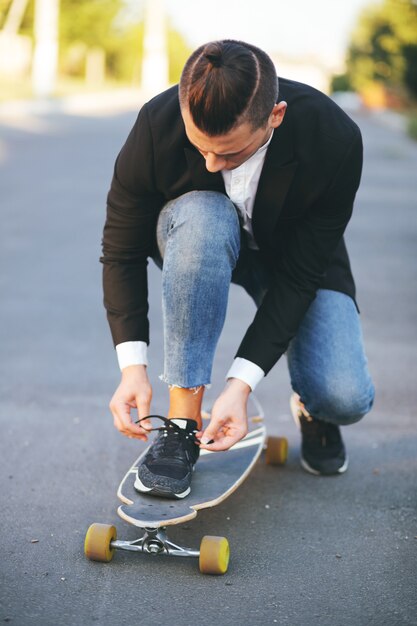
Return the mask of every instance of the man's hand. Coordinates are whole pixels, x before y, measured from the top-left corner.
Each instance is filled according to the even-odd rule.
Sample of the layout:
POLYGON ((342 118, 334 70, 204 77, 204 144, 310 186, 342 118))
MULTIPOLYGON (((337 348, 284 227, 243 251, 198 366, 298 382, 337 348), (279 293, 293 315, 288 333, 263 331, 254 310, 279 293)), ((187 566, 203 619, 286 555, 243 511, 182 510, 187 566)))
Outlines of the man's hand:
POLYGON ((226 450, 244 437, 248 433, 247 416, 247 399, 252 389, 245 383, 238 379, 230 379, 222 393, 218 398, 215 403, 212 410, 210 423, 203 433, 197 435, 201 442, 201 448, 214 451, 226 450), (208 445, 206 444, 213 439, 214 443, 208 445))
POLYGON ((145 365, 133 365, 123 369, 121 382, 112 398, 109 406, 113 416, 115 427, 123 434, 130 438, 134 438, 146 441, 148 437, 147 432, 151 427, 151 423, 146 420, 139 424, 135 424, 137 417, 134 411, 132 416, 132 409, 137 409, 137 413, 139 418, 147 417, 150 413, 150 407, 152 395, 152 388, 149 381, 145 365))

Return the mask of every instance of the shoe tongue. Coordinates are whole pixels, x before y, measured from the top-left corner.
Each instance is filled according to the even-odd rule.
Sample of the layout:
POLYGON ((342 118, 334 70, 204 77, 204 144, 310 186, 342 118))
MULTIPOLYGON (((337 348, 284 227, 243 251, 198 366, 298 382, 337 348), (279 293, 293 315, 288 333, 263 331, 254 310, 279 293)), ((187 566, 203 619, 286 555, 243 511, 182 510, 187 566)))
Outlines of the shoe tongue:
POLYGON ((173 422, 180 427, 180 428, 185 430, 194 428, 196 427, 196 423, 194 420, 185 418, 172 418, 171 421, 173 422))

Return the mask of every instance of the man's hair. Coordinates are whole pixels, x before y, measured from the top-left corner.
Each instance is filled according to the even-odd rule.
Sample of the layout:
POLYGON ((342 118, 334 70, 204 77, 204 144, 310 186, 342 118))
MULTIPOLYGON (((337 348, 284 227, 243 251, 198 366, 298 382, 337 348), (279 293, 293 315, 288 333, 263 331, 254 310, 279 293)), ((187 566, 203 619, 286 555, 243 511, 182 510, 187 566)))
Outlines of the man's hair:
POLYGON ((249 122, 254 130, 265 126, 278 97, 278 80, 273 62, 267 54, 257 47, 244 42, 233 40, 222 40, 208 43, 198 48, 190 57, 185 65, 180 79, 179 94, 181 108, 188 109, 197 128, 210 136, 218 136, 226 133, 244 122, 249 122))

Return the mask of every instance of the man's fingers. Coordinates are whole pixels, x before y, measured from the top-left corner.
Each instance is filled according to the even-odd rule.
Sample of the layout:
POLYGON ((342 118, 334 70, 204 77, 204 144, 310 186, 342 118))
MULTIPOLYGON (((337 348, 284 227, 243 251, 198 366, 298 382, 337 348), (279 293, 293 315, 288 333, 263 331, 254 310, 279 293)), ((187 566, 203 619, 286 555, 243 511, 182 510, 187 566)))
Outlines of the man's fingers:
MULTIPOLYGON (((225 424, 226 420, 219 420, 213 421, 212 421, 199 438, 200 440, 201 447, 207 447, 207 449, 213 449, 211 445, 216 441, 224 440, 224 437, 219 437, 220 434, 227 435, 225 424)), ((228 449, 226 448, 217 448, 220 449, 228 449)))
POLYGON ((134 424, 132 421, 130 412, 132 407, 128 404, 123 402, 113 402, 110 407, 114 420, 115 427, 124 435, 146 441, 147 439, 147 435, 140 425, 134 424))
POLYGON ((203 449, 206 449, 210 451, 222 451, 227 450, 233 446, 236 443, 241 440, 244 435, 234 433, 229 435, 225 435, 219 438, 214 442, 199 446, 203 449))
POLYGON ((146 419, 150 412, 150 402, 143 402, 140 397, 136 397, 136 403, 138 414, 138 419, 140 420, 139 425, 142 429, 150 431, 152 428, 152 424, 150 420, 146 419))
POLYGON ((140 419, 140 420, 138 423, 141 428, 146 431, 151 431, 152 429, 152 422, 151 424, 150 420, 144 419, 140 419))
POLYGON ((148 431, 151 425, 148 420, 141 424, 136 424, 138 414, 140 418, 149 416, 152 394, 152 390, 147 377, 145 369, 141 366, 131 366, 125 368, 122 373, 122 379, 120 384, 113 396, 110 403, 110 407, 114 420, 115 427, 124 435, 146 441, 148 436, 148 431))
POLYGON ((226 450, 239 441, 246 435, 247 431, 246 425, 238 426, 226 420, 220 420, 209 425, 207 429, 199 436, 201 448, 213 451, 219 451, 226 450))
POLYGON ((222 426, 222 422, 218 424, 211 424, 207 427, 199 438, 202 445, 208 445, 209 443, 214 441, 216 436, 218 432, 222 426))

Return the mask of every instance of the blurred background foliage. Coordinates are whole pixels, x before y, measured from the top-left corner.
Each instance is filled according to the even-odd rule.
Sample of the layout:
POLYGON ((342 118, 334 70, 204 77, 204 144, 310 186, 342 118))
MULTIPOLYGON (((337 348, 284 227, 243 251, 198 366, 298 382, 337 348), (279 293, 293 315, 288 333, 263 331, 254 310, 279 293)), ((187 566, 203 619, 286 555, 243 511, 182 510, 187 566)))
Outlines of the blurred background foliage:
MULTIPOLYGON (((144 36, 144 0, 60 0, 59 31, 59 71, 57 93, 69 90, 62 85, 72 85, 71 89, 106 87, 120 84, 135 86, 140 86, 144 36)), ((380 0, 371 3, 360 15, 354 28, 346 52, 346 68, 344 73, 331 77, 330 91, 356 91, 365 105, 373 108, 384 107, 415 110, 417 106, 417 0, 380 0)), ((171 83, 178 81, 183 65, 191 52, 191 48, 181 33, 175 30, 168 20, 166 26, 169 63, 169 79, 171 83)), ((34 36, 34 14, 35 0, 0 0, 0 34, 13 1, 25 3, 25 8, 18 35, 29 42, 29 50, 34 36)), ((9 81, 16 93, 17 76, 13 75, 9 81)), ((27 64, 27 79, 30 73, 30 63, 27 64)))
POLYGON ((351 41, 347 51, 346 64, 346 72, 332 78, 332 91, 356 91, 361 95, 365 103, 371 107, 379 107, 402 108, 415 105, 417 98, 417 0, 384 0, 380 3, 371 5, 363 11, 352 34, 351 41))
MULTIPOLYGON (((61 0, 59 22, 59 73, 61 77, 80 79, 85 76, 88 52, 102 50, 104 60, 106 81, 137 85, 140 83, 144 33, 143 14, 143 3, 139 3, 134 12, 131 7, 132 3, 125 0, 61 0)), ((167 22, 167 45, 169 56, 169 80, 174 83, 178 81, 182 67, 192 50, 180 33, 167 22)), ((35 0, 28 0, 19 34, 33 38, 34 10, 35 0)), ((0 0, 0 30, 2 27, 13 0, 0 0)))

